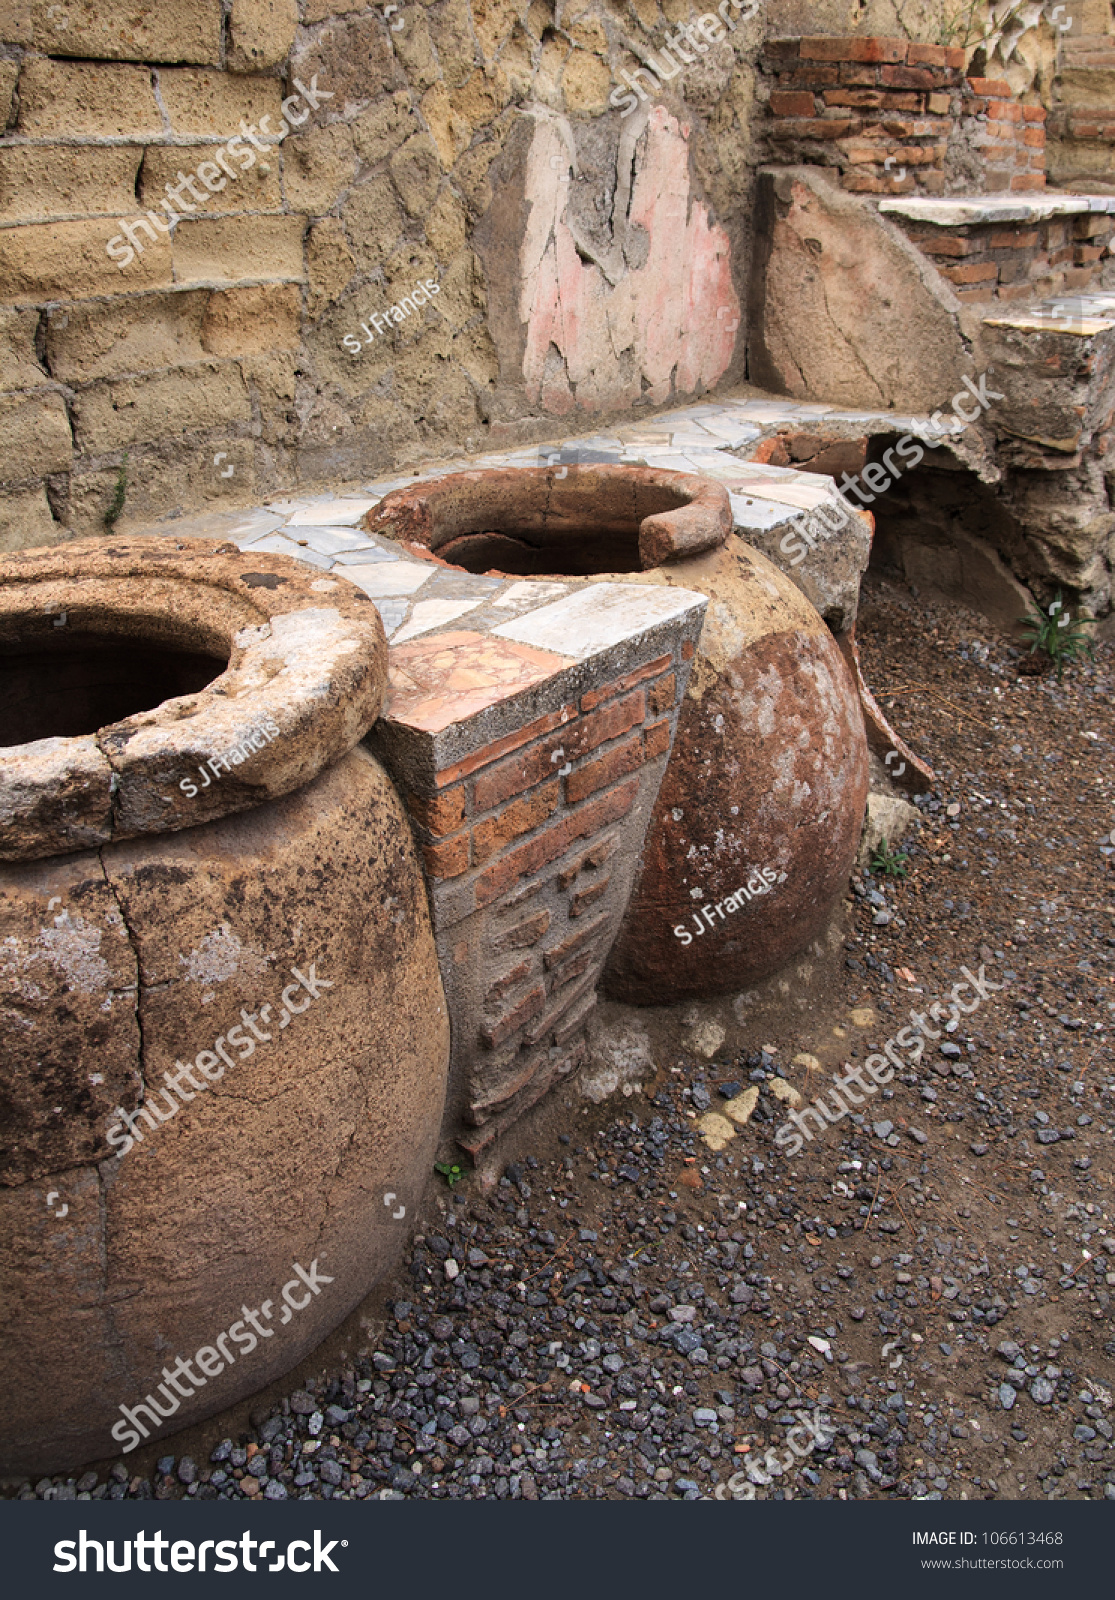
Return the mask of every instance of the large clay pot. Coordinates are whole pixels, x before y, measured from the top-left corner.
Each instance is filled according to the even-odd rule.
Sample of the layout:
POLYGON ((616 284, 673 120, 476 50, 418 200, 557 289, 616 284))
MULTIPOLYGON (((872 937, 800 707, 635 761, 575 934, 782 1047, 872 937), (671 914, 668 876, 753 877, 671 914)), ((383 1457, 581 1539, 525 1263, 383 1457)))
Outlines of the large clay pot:
POLYGON ((367 518, 367 527, 475 571, 666 584, 705 593, 711 601, 628 911, 605 973, 606 992, 634 1004, 662 1004, 738 990, 772 973, 812 942, 826 923, 856 857, 868 785, 868 750, 857 689, 836 642, 816 610, 768 559, 730 532, 727 498, 721 486, 691 475, 621 465, 450 474, 389 494, 367 518))
POLYGON ((377 613, 358 589, 278 556, 241 556, 234 546, 139 539, 72 545, 0 561, 0 659, 8 718, 0 794, 0 1012, 4 1034, 0 1113, 4 1136, 0 1222, 5 1390, 0 1416, 0 1471, 37 1473, 69 1468, 159 1439, 258 1390, 306 1355, 397 1261, 432 1163, 446 1088, 448 1025, 423 884, 404 810, 383 768, 358 744, 381 704, 387 653, 377 613))
POLYGON ((733 535, 723 548, 650 574, 651 580, 696 589, 710 599, 671 755, 648 831, 641 869, 605 974, 605 991, 614 998, 652 1006, 739 990, 775 972, 819 936, 845 887, 859 846, 869 778, 868 747, 857 689, 836 642, 814 607, 766 557, 733 535))

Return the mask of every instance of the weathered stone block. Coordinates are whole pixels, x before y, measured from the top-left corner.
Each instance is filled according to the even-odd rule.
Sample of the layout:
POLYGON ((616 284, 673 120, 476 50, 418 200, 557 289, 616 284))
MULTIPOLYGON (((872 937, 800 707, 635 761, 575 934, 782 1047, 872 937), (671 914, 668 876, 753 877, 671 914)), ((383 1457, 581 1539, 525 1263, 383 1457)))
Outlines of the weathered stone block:
POLYGON ((40 485, 33 489, 0 490, 0 552, 8 552, 60 542, 70 537, 69 529, 54 520, 44 488, 40 485))
POLYGON ((73 444, 65 403, 59 393, 31 397, 15 396, 0 398, 0 476, 4 481, 17 482, 54 472, 66 472, 71 465, 73 444))
POLYGON ((408 213, 414 217, 420 217, 426 213, 435 199, 441 180, 441 166, 437 146, 429 134, 418 134, 407 141, 390 159, 389 168, 397 190, 408 213))
POLYGON ((49 375, 39 363, 35 347, 38 317, 35 311, 0 309, 0 391, 8 389, 24 389, 46 384, 49 375))
POLYGON ((343 191, 351 184, 358 167, 352 132, 344 123, 336 123, 302 135, 289 137, 283 144, 283 182, 287 203, 296 210, 318 218, 330 212, 343 191))
POLYGON ((202 343, 206 351, 219 356, 246 356, 281 350, 294 351, 300 347, 301 298, 298 286, 285 284, 265 284, 212 292, 209 298, 201 333, 202 343))
MULTIPOLYGON (((518 24, 521 7, 516 0, 474 0, 471 7, 473 27, 486 60, 492 60, 518 24)), ((584 22, 578 22, 573 25, 573 32, 578 42, 583 42, 584 22)))
POLYGON ((219 63, 222 10, 220 0, 173 0, 173 4, 136 6, 132 0, 29 0, 28 4, 10 8, 2 24, 4 40, 26 44, 47 55, 80 54, 94 59, 215 64, 219 63))
POLYGON ((63 383, 78 385, 109 377, 180 365, 205 358, 200 333, 207 298, 204 291, 169 292, 114 300, 70 304, 48 312, 46 328, 46 358, 52 375, 63 383))
POLYGON ((430 89, 421 102, 421 109, 438 149, 442 164, 449 171, 470 143, 472 132, 468 119, 455 109, 450 95, 444 84, 439 82, 430 89))
POLYGON ((236 364, 212 362, 146 377, 99 384, 81 393, 73 403, 78 444, 83 451, 95 453, 120 449, 138 442, 251 421, 251 404, 240 372, 236 364))
POLYGON ((15 88, 19 73, 18 65, 12 61, 0 61, 0 132, 6 130, 11 117, 12 105, 15 88))
POLYGON ((479 63, 477 46, 472 24, 468 0, 448 0, 430 13, 429 24, 444 81, 451 89, 464 83, 479 63))
POLYGON ((138 147, 101 148, 56 146, 13 146, 0 149, 0 218, 6 221, 37 220, 84 214, 109 214, 133 210, 135 202, 135 181, 143 151, 138 147))
POLYGON ((230 70, 237 73, 258 72, 276 65, 284 59, 293 45, 298 23, 298 0, 233 0, 229 21, 229 48, 227 64, 230 70))
POLYGON ((221 147, 210 144, 190 146, 155 145, 146 150, 140 177, 142 202, 155 210, 165 198, 182 215, 190 204, 201 214, 215 215, 249 211, 281 210, 283 203, 279 151, 257 158, 254 165, 245 170, 235 151, 227 162, 237 176, 231 181, 221 169, 205 174, 214 182, 224 176, 224 187, 212 192, 197 173, 203 163, 215 164, 214 155, 221 147), (181 181, 188 177, 195 179, 193 192, 181 181), (179 199, 167 194, 167 185, 179 191, 179 199))
POLYGON ((350 240, 361 258, 372 262, 381 261, 393 250, 405 226, 405 217, 391 184, 384 174, 351 190, 343 206, 343 218, 350 240))
POLYGON ((289 93, 294 89, 293 78, 297 77, 307 84, 317 75, 320 86, 334 96, 327 104, 331 113, 340 115, 377 99, 386 91, 406 88, 405 83, 388 41, 392 37, 380 15, 375 13, 350 19, 337 19, 295 48, 289 64, 289 93))
POLYGON ((408 83, 416 90, 423 91, 441 80, 441 71, 432 46, 425 11, 411 6, 406 15, 406 25, 391 34, 391 46, 406 75, 408 83))
POLYGON ((956 373, 967 368, 965 344, 951 292, 927 260, 904 235, 884 221, 869 204, 837 190, 812 168, 761 172, 755 225, 759 243, 751 280, 752 380, 774 390, 851 406, 932 412, 956 390, 956 373))
POLYGON ((238 133, 241 120, 255 126, 260 139, 279 136, 285 126, 281 112, 282 88, 275 79, 238 77, 223 72, 177 69, 160 72, 160 92, 175 134, 205 134, 228 136, 238 133), (260 126, 263 116, 270 117, 270 128, 260 126))
POLYGON ((311 320, 316 320, 330 303, 338 298, 352 278, 355 270, 355 259, 346 241, 343 228, 338 218, 325 218, 310 229, 306 248, 307 270, 309 288, 308 313, 311 320))
POLYGON ((124 286, 132 290, 171 283, 170 249, 166 238, 160 237, 132 262, 123 281, 121 268, 106 254, 106 244, 116 224, 98 220, 30 225, 0 230, 0 299, 17 305, 89 296, 119 294, 124 286))
POLYGON ((175 271, 181 282, 209 282, 232 281, 244 278, 301 281, 303 274, 303 218, 282 216, 205 219, 185 221, 176 228, 173 248, 175 271))
POLYGON ((162 137, 166 126, 155 97, 150 70, 139 66, 99 64, 31 58, 25 62, 19 82, 19 105, 18 132, 35 136, 162 137))
POLYGON ((561 84, 566 110, 571 114, 597 115, 605 111, 608 105, 608 98, 613 86, 611 74, 605 62, 596 55, 582 49, 575 49, 570 55, 562 71, 561 84))
POLYGON ((410 96, 403 90, 391 96, 380 98, 374 105, 354 119, 350 124, 356 151, 362 162, 368 166, 374 166, 405 142, 411 135, 420 131, 420 126, 411 107, 410 96))
MULTIPOLYGON (((132 528, 148 528, 153 521, 185 506, 203 508, 224 501, 230 509, 256 494, 253 440, 245 438, 221 438, 218 445, 208 441, 194 448, 178 438, 130 448, 124 511, 114 531, 121 534, 132 528), (219 465, 214 463, 214 454, 224 450, 226 457, 219 465), (219 475, 230 466, 235 470, 227 479, 219 475)), ((77 535, 104 536, 104 515, 113 502, 119 474, 118 464, 95 470, 77 469, 70 476, 66 520, 77 535)))

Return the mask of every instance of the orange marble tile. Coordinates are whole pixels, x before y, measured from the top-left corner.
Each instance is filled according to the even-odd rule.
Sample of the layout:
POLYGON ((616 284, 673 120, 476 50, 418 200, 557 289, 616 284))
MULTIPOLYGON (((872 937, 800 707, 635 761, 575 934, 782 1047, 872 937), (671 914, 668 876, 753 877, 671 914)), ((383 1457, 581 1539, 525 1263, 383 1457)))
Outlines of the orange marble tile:
POLYGON ((404 644, 389 651, 388 690, 382 713, 388 719, 432 734, 541 682, 574 663, 573 659, 525 644, 490 637, 471 631, 458 631, 404 644))

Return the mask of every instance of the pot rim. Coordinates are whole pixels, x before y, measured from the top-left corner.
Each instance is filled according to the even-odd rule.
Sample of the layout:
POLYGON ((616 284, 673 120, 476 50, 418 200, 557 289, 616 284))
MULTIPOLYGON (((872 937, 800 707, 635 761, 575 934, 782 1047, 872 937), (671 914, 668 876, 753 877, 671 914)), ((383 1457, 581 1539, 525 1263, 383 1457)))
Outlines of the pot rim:
POLYGON ((361 520, 367 532, 422 546, 434 552, 451 539, 475 531, 508 531, 501 524, 560 535, 570 516, 606 527, 637 527, 641 570, 648 570, 715 549, 726 541, 734 526, 729 496, 722 484, 703 476, 636 464, 594 463, 525 468, 478 468, 442 475, 391 492, 361 520), (677 496, 677 506, 640 515, 639 493, 677 496), (464 525, 446 525, 455 512, 464 514, 464 525))
POLYGON ((301 787, 348 752, 369 730, 380 711, 387 684, 387 643, 374 601, 339 574, 327 574, 284 555, 240 550, 234 544, 212 540, 133 536, 83 541, 0 556, 0 649, 51 647, 69 631, 227 656, 227 667, 198 692, 179 695, 85 735, 48 737, 4 748, 0 768, 0 860, 35 859, 92 848, 121 839, 190 828, 258 805, 301 787), (211 762, 209 783, 198 783, 199 768, 211 762))

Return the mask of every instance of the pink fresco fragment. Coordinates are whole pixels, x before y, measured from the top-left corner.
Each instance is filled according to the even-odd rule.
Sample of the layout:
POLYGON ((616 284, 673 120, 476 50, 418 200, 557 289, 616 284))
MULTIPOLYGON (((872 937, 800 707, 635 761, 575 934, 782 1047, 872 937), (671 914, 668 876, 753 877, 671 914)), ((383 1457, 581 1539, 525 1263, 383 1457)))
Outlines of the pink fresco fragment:
POLYGON ((569 141, 554 118, 539 118, 527 162, 528 219, 520 252, 522 290, 519 311, 526 325, 523 373, 529 399, 550 414, 628 406, 644 392, 654 402, 713 388, 731 361, 742 316, 731 273, 731 246, 726 232, 711 219, 707 205, 691 196, 687 129, 662 106, 654 106, 636 146, 635 175, 627 217, 614 221, 617 240, 635 224, 646 232, 649 254, 640 268, 613 270, 622 253, 618 246, 611 267, 614 285, 598 264, 584 259, 564 218, 569 192, 569 141))

